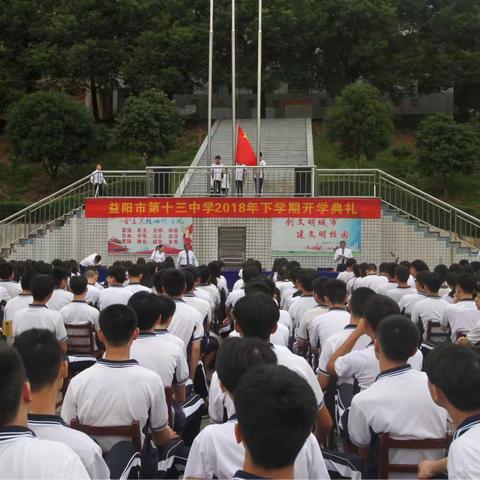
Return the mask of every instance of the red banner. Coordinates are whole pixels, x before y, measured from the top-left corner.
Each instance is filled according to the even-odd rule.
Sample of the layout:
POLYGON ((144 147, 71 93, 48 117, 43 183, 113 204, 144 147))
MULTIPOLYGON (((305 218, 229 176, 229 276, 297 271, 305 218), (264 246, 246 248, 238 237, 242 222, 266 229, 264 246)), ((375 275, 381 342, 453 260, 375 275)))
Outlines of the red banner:
POLYGON ((242 198, 160 198, 140 197, 130 198, 103 197, 86 199, 86 218, 178 217, 209 218, 344 218, 377 219, 381 217, 381 206, 380 199, 370 198, 242 198))

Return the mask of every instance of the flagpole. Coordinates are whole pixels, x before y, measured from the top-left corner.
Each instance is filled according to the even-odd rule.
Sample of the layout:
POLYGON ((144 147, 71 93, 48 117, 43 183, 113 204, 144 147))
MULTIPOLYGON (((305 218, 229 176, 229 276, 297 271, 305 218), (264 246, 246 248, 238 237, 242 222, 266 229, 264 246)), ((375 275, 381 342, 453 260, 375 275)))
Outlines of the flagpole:
POLYGON ((212 83, 213 79, 213 33, 214 5, 214 0, 210 0, 210 18, 209 41, 209 50, 208 73, 208 131, 207 166, 211 163, 212 159, 211 144, 212 116, 212 95, 213 87, 212 83))
POLYGON ((232 0, 232 28, 231 37, 232 59, 232 165, 236 164, 235 163, 236 158, 236 137, 237 133, 236 128, 236 42, 235 25, 236 21, 235 16, 235 0, 232 0))
POLYGON ((260 158, 261 138, 261 110, 262 106, 261 102, 262 84, 262 42, 263 38, 262 27, 262 18, 263 14, 262 9, 262 0, 259 0, 258 27, 258 57, 257 80, 257 133, 256 146, 257 162, 260 158))

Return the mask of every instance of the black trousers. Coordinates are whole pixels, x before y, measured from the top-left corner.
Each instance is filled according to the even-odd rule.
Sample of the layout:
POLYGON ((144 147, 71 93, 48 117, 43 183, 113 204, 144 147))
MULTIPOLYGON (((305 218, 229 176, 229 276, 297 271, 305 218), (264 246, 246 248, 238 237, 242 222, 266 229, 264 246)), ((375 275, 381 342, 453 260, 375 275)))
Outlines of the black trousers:
POLYGON ((102 196, 103 194, 103 189, 104 185, 103 183, 93 184, 94 188, 94 195, 95 197, 102 196))
POLYGON ((221 191, 221 180, 214 180, 214 194, 216 195, 220 195, 221 191))

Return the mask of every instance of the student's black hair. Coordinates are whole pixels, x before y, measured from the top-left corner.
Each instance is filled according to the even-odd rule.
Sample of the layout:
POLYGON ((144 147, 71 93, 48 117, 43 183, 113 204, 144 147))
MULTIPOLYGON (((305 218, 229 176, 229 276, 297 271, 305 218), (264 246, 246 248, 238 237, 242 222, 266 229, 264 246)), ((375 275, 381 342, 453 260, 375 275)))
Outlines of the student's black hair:
POLYGON ((360 278, 362 276, 362 272, 361 265, 357 264, 354 264, 353 267, 353 271, 354 275, 356 278, 360 278))
POLYGON ((45 329, 31 329, 24 332, 15 338, 14 346, 19 353, 24 364, 28 380, 34 393, 45 387, 52 385, 57 378, 64 357, 63 353, 54 333, 45 329))
POLYGON ((165 295, 157 295, 157 303, 158 309, 160 313, 160 323, 164 324, 173 316, 176 310, 176 303, 169 297, 165 295))
POLYGON ((162 278, 163 289, 168 295, 172 297, 176 297, 180 296, 184 293, 186 285, 184 273, 180 271, 175 269, 168 269, 164 271, 162 278))
POLYGON ((200 283, 204 284, 209 282, 210 278, 210 271, 207 265, 200 265, 197 269, 200 281, 200 283))
POLYGON ((376 329, 377 338, 380 344, 381 349, 386 358, 392 361, 406 363, 408 359, 414 355, 420 342, 420 333, 416 325, 410 320, 401 315, 391 315, 381 320, 376 329))
POLYGON ((436 265, 433 271, 442 279, 442 283, 445 282, 447 274, 448 274, 448 268, 447 266, 443 264, 438 264, 440 265, 436 265))
POLYGON ((194 279, 195 280, 199 280, 199 276, 198 269, 197 267, 193 265, 189 265, 182 270, 185 272, 189 272, 193 275, 194 279))
POLYGON ((174 269, 175 267, 175 263, 172 257, 168 256, 167 256, 163 262, 168 269, 174 269))
POLYGON ((429 267, 428 266, 423 260, 418 259, 413 261, 412 261, 410 266, 414 268, 415 268, 416 272, 427 271, 429 271, 429 267))
POLYGON ((56 286, 60 286, 61 283, 70 276, 68 270, 62 267, 57 267, 53 268, 52 273, 51 275, 53 279, 56 286))
POLYGON ((100 262, 102 258, 101 255, 96 255, 94 258, 94 263, 96 263, 96 264, 100 262))
POLYGON ((386 317, 400 314, 400 309, 397 303, 392 299, 384 295, 374 294, 367 299, 364 304, 364 317, 367 323, 374 332, 376 331, 379 324, 386 317))
POLYGON ((245 373, 235 391, 234 402, 239 424, 247 449, 256 465, 267 470, 282 468, 293 465, 297 456, 311 432, 315 422, 318 410, 316 400, 312 389, 305 380, 296 373, 283 366, 275 365, 262 365, 251 369, 245 373))
POLYGON ((277 358, 270 345, 266 342, 258 338, 246 338, 232 337, 225 340, 221 345, 218 351, 216 359, 216 369, 219 379, 227 390, 231 393, 234 394, 236 388, 243 375, 254 366, 266 364, 277 364, 277 358))
POLYGON ((372 263, 368 263, 366 269, 368 271, 377 271, 377 267, 376 264, 372 263))
POLYGON ((242 279, 245 284, 249 282, 253 279, 259 276, 261 272, 257 266, 253 264, 249 264, 251 265, 246 265, 242 270, 242 279))
POLYGON ((257 293, 263 293, 267 295, 272 296, 273 295, 270 290, 266 283, 261 280, 263 279, 257 279, 259 280, 254 280, 248 283, 245 287, 245 295, 249 295, 257 293))
POLYGON ((388 262, 385 268, 385 272, 388 275, 389 279, 393 279, 395 276, 395 271, 397 267, 397 264, 394 262, 388 262))
POLYGON ((245 337, 256 337, 268 342, 272 331, 277 324, 280 316, 280 312, 278 306, 270 295, 262 293, 256 293, 244 297, 238 300, 234 306, 233 313, 236 321, 245 337))
MULTIPOLYGON (((142 268, 147 264, 145 263, 147 263, 145 259, 141 257, 139 257, 136 262, 136 265, 142 268)), ((143 269, 142 272, 143 274, 143 269)))
POLYGON ((137 316, 134 310, 130 306, 119 304, 115 304, 109 306, 100 312, 99 319, 100 328, 105 337, 106 341, 112 346, 117 347, 121 347, 127 344, 130 340, 134 331, 137 327, 137 316))
POLYGON ((87 289, 87 285, 88 283, 85 277, 83 276, 73 276, 70 280, 70 286, 71 292, 75 295, 80 295, 84 293, 87 289))
POLYGON ((464 292, 468 294, 472 294, 472 299, 477 290, 477 281, 474 275, 467 273, 463 274, 459 275, 457 279, 456 286, 461 288, 464 292))
POLYGON ((0 263, 0 279, 3 280, 9 280, 12 275, 14 272, 14 270, 10 263, 3 261, 1 262, 0 263))
POLYGON ((57 259, 52 260, 51 264, 53 269, 58 268, 63 268, 65 267, 65 263, 60 259, 56 258, 57 259))
POLYGON ((161 315, 161 303, 157 301, 159 297, 155 294, 144 291, 139 291, 130 297, 128 304, 135 312, 137 316, 137 326, 141 331, 150 330, 161 315))
POLYGON ((461 265, 457 263, 452 263, 449 268, 449 272, 451 272, 459 274, 463 272, 463 269, 461 265))
POLYGON ((346 285, 343 281, 339 280, 331 280, 324 285, 324 296, 329 299, 331 303, 336 304, 342 304, 345 302, 347 293, 346 285))
POLYGON ((378 269, 379 273, 387 273, 388 271, 388 262, 381 262, 378 269))
POLYGON ((369 264, 365 262, 362 262, 359 267, 360 269, 360 276, 362 277, 366 276, 366 272, 369 266, 369 264))
POLYGON ((195 279, 193 274, 190 270, 186 270, 186 268, 183 272, 185 279, 186 286, 186 290, 187 292, 193 290, 194 288, 195 283, 195 279))
POLYGON ((437 347, 426 356, 424 368, 430 382, 442 391, 446 398, 455 408, 466 412, 480 409, 480 357, 479 350, 475 347, 468 347, 455 344, 446 343, 437 347))
POLYGON ((303 269, 300 273, 297 278, 297 282, 301 285, 304 291, 311 292, 312 290, 312 283, 314 279, 315 279, 317 275, 314 269, 303 269))
POLYGON ((43 301, 53 292, 54 288, 54 283, 53 278, 49 275, 40 274, 33 277, 30 283, 30 288, 34 301, 43 301))
POLYGON ((405 266, 406 268, 410 269, 411 263, 409 261, 403 260, 405 261, 401 261, 399 265, 405 266))
POLYGON ((161 293, 163 288, 163 276, 166 270, 162 270, 155 272, 154 276, 153 274, 152 284, 158 293, 161 293))
POLYGON ((398 265, 395 270, 395 277, 397 277, 400 282, 405 283, 408 281, 410 275, 409 270, 405 265, 398 265))
POLYGON ((23 290, 30 290, 30 288, 31 280, 38 274, 35 270, 26 269, 23 273, 21 277, 20 282, 22 289, 23 290))
POLYGON ((352 294, 350 300, 350 306, 351 314, 359 318, 364 316, 364 305, 368 298, 369 298, 376 293, 373 290, 367 287, 360 287, 355 289, 352 294))
POLYGON ((140 267, 138 265, 134 264, 128 268, 128 276, 131 277, 139 277, 141 274, 142 276, 142 271, 140 267))
POLYGON ((345 263, 345 264, 347 268, 352 267, 357 263, 355 258, 348 258, 345 263))
POLYGON ((323 300, 324 300, 325 296, 325 285, 331 280, 325 277, 316 277, 312 282, 312 288, 314 293, 323 300))
POLYGON ((288 281, 290 277, 290 273, 287 265, 281 265, 278 267, 277 274, 277 281, 288 281))
POLYGON ((291 260, 293 261, 289 261, 288 265, 288 269, 290 273, 290 277, 292 274, 293 270, 298 269, 296 268, 301 268, 301 264, 297 261, 295 260, 291 260))
POLYGON ((36 271, 40 274, 44 274, 49 275, 51 274, 52 269, 51 265, 46 263, 42 261, 38 261, 37 263, 36 261, 35 267, 36 271))
POLYGON ((479 274, 478 273, 480 270, 480 262, 476 261, 472 261, 470 264, 470 266, 473 270, 475 274, 479 274))
POLYGON ((443 282, 440 276, 433 272, 428 272, 423 281, 423 285, 429 289, 432 293, 437 293, 439 290, 443 282))
POLYGON ((470 262, 466 259, 461 259, 458 263, 463 267, 469 266, 470 262))
POLYGON ((106 274, 107 277, 112 277, 117 283, 122 284, 126 281, 127 277, 126 276, 126 271, 124 266, 120 265, 117 264, 107 269, 106 274))
POLYGON ((27 378, 24 366, 18 351, 4 342, 0 342, 0 426, 6 425, 14 420, 19 410, 24 384, 27 378))
POLYGON ((301 267, 297 267, 290 270, 290 278, 293 283, 294 283, 297 281, 298 277, 301 273, 302 272, 302 268, 301 267))
POLYGON ((418 272, 415 278, 415 281, 419 283, 422 287, 425 287, 426 286, 427 278, 430 272, 428 271, 421 271, 419 272, 418 272))
POLYGON ((72 259, 68 261, 68 269, 71 275, 72 274, 77 275, 79 272, 79 266, 76 260, 72 259))

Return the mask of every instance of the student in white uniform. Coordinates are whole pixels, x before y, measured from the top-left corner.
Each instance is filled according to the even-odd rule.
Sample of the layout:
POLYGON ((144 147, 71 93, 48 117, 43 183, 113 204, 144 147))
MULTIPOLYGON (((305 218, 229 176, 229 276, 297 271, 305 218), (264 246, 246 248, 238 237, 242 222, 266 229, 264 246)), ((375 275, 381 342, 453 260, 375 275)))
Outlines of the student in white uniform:
POLYGON ((356 260, 353 258, 347 258, 346 262, 345 260, 345 265, 346 269, 338 274, 337 279, 342 281, 346 284, 347 284, 349 280, 355 276, 353 269, 354 265, 356 264, 356 260))
POLYGON ((354 287, 355 288, 365 287, 370 288, 370 284, 376 280, 378 276, 377 273, 377 266, 373 263, 368 263, 370 264, 365 264, 365 275, 358 279, 354 287))
POLYGON ((312 269, 303 269, 298 275, 296 284, 301 293, 295 302, 292 302, 289 309, 289 313, 295 330, 298 327, 303 316, 306 312, 317 305, 317 303, 313 295, 313 290, 312 283, 316 276, 316 272, 312 269))
POLYGON ((341 240, 339 246, 335 251, 334 256, 334 261, 337 267, 337 271, 340 272, 344 270, 346 265, 347 260, 353 257, 352 251, 347 245, 346 241, 341 240))
POLYGON ((187 347, 191 346, 190 369, 190 379, 193 381, 200 357, 201 347, 201 341, 204 334, 203 319, 200 313, 193 307, 187 304, 182 298, 186 288, 185 276, 183 272, 173 269, 169 269, 164 272, 162 277, 163 291, 175 301, 176 309, 169 327, 169 332, 181 338, 187 347))
POLYGON ((242 270, 242 288, 232 290, 228 296, 225 304, 227 311, 233 308, 238 300, 245 296, 245 287, 252 281, 260 277, 260 272, 256 265, 246 265, 242 270))
POLYGON ((142 279, 143 275, 141 270, 139 266, 133 263, 128 269, 128 284, 125 288, 134 294, 140 291, 151 292, 151 289, 141 284, 142 279))
MULTIPOLYGON (((264 341, 269 341, 271 333, 275 333, 279 317, 279 308, 273 299, 264 293, 256 293, 240 299, 236 304, 233 311, 235 319, 235 329, 243 337, 250 337, 259 338, 264 341)), ((313 371, 304 358, 294 354, 287 348, 273 345, 273 349, 277 357, 278 364, 286 366, 300 375, 308 382, 314 393, 317 400, 318 413, 317 417, 316 436, 322 444, 327 437, 332 425, 331 418, 323 400, 323 393, 313 371)), ((229 413, 233 410, 231 401, 223 395, 219 386, 218 374, 214 372, 211 381, 209 402, 209 413, 213 422, 221 424, 225 407, 229 413)))
POLYGON ((211 298, 217 308, 221 303, 221 298, 220 293, 218 287, 211 282, 209 269, 207 265, 200 265, 197 269, 199 277, 198 289, 203 290, 210 294, 211 298))
POLYGON ((100 293, 101 290, 96 286, 98 279, 98 271, 91 269, 86 270, 84 275, 87 281, 87 290, 86 299, 87 303, 93 306, 97 306, 100 293))
MULTIPOLYGON (((371 386, 380 372, 380 366, 375 354, 373 342, 376 337, 376 331, 379 324, 383 319, 391 315, 396 315, 400 314, 398 304, 388 297, 382 295, 374 294, 365 301, 363 311, 364 316, 350 335, 338 350, 331 356, 327 366, 327 372, 331 375, 336 375, 339 379, 344 378, 352 378, 357 381, 360 390, 364 390, 371 386), (373 340, 365 349, 361 350, 352 351, 359 338, 366 334, 373 340)), ((409 360, 413 368, 420 371, 422 369, 423 357, 421 352, 418 349, 409 360)))
POLYGON ((239 197, 243 197, 243 183, 245 179, 247 171, 244 165, 245 164, 239 163, 235 169, 235 178, 236 196, 239 197))
POLYGON ((94 254, 89 255, 80 261, 79 265, 82 267, 86 268, 93 267, 97 267, 101 262, 102 257, 96 253, 92 253, 94 254))
MULTIPOLYGON (((139 421, 142 438, 144 440, 144 429, 147 423, 152 434, 152 441, 160 450, 161 456, 174 445, 178 448, 184 449, 175 432, 168 425, 168 413, 163 382, 158 374, 139 365, 137 361, 130 357, 131 344, 138 338, 137 315, 129 306, 117 304, 109 306, 101 312, 99 337, 106 347, 105 356, 94 365, 74 377, 70 383, 62 405, 61 416, 68 425, 75 417, 83 424, 94 426, 130 425, 134 419, 139 421)), ((103 451, 109 451, 122 437, 95 437, 103 451)), ((175 455, 175 447, 173 450, 169 456, 175 455)))
POLYGON ((376 292, 376 293, 380 293, 388 284, 389 280, 388 265, 390 265, 386 262, 382 262, 379 267, 377 276, 372 276, 366 281, 361 285, 370 288, 376 292))
MULTIPOLYGON (((207 426, 195 440, 192 446, 186 468, 184 478, 233 478, 236 471, 244 466, 245 446, 235 440, 235 432, 238 423, 235 412, 226 423, 207 426)), ((223 343, 217 358, 217 370, 222 388, 230 398, 235 398, 238 385, 245 373, 264 364, 272 365, 276 364, 276 356, 267 343, 255 338, 230 338, 223 343)), ((296 401, 302 404, 301 409, 307 407, 310 412, 311 423, 308 428, 304 424, 305 434, 302 439, 296 438, 298 449, 291 462, 295 464, 295 478, 328 478, 325 466, 318 443, 314 436, 310 433, 315 422, 317 409, 314 394, 304 381, 303 387, 306 394, 296 396, 296 401)), ((289 430, 291 437, 299 425, 286 426, 284 417, 280 423, 275 422, 276 426, 282 424, 289 430)), ((294 403, 286 402, 290 406, 294 409, 294 403)), ((288 478, 274 476, 270 478, 288 478)), ((261 403, 266 401, 264 396, 261 403)), ((281 414, 288 414, 284 410, 281 414)))
POLYGON ((230 175, 228 171, 229 170, 225 170, 224 174, 222 178, 221 185, 221 195, 224 196, 228 196, 228 194, 230 186, 230 175))
POLYGON ((185 245, 183 250, 178 253, 176 265, 178 269, 185 268, 190 266, 194 266, 198 267, 198 261, 190 246, 185 245))
POLYGON ((480 469, 480 358, 477 350, 457 345, 446 344, 438 347, 431 352, 427 358, 425 368, 429 381, 430 392, 435 403, 447 411, 456 428, 448 453, 448 458, 436 461, 425 460, 419 464, 419 478, 432 478, 440 474, 448 474, 448 479, 459 480, 478 480, 480 469))
POLYGON ((395 272, 398 265, 394 262, 388 262, 384 267, 386 277, 388 281, 379 287, 375 292, 380 294, 387 295, 388 291, 393 289, 397 289, 398 286, 395 277, 395 272))
POLYGON ((30 289, 30 284, 31 280, 37 273, 33 271, 26 271, 22 274, 21 281, 21 285, 22 291, 16 297, 9 300, 6 304, 4 310, 4 320, 8 322, 12 322, 14 317, 15 313, 20 310, 27 307, 31 302, 32 304, 33 298, 30 289))
POLYGON ((477 291, 477 282, 475 277, 469 273, 458 276, 455 293, 456 303, 448 305, 443 312, 440 322, 443 330, 450 328, 452 342, 455 342, 459 333, 468 334, 471 330, 475 328, 480 321, 480 312, 477 308, 474 298, 477 291))
MULTIPOLYGON (((69 327, 81 324, 91 323, 93 330, 93 344, 96 345, 95 332, 99 332, 99 311, 95 308, 91 306, 86 302, 87 282, 83 276, 77 276, 70 279, 70 287, 74 296, 72 302, 62 308, 59 312, 62 318, 64 325, 69 327)), ((74 330, 69 334, 74 335, 79 330, 74 330)), ((86 338, 84 342, 88 342, 86 338)))
POLYGON ((401 299, 399 303, 401 314, 411 318, 415 304, 425 299, 426 295, 425 293, 424 282, 429 273, 428 271, 421 271, 416 275, 415 282, 416 293, 404 295, 401 299))
POLYGON ((66 352, 67 333, 62 318, 58 312, 48 309, 46 304, 51 297, 54 286, 54 282, 50 275, 37 275, 31 280, 30 285, 33 300, 31 304, 25 308, 16 312, 13 318, 13 337, 19 336, 22 332, 35 328, 47 329, 54 332, 63 352, 66 352))
MULTIPOLYGON (((381 372, 372 386, 356 395, 353 399, 348 418, 348 434, 351 441, 360 449, 359 454, 375 470, 378 466, 377 452, 370 448, 372 441, 372 433, 388 433, 395 439, 440 439, 446 437, 447 413, 433 402, 428 389, 428 379, 425 373, 414 370, 407 360, 416 352, 419 341, 419 332, 410 320, 400 315, 393 315, 381 321, 377 329, 377 337, 375 341, 375 354, 379 362, 381 372)), ((440 459, 444 455, 442 450, 394 450, 390 455, 390 462, 397 464, 416 464, 425 459, 440 459)))
POLYGON ((277 279, 275 282, 276 286, 279 290, 281 296, 280 303, 281 305, 287 291, 294 288, 294 284, 290 279, 290 273, 287 265, 283 265, 278 268, 277 273, 277 279))
MULTIPOLYGON (((253 173, 255 190, 255 196, 263 196, 265 171, 264 168, 256 168, 253 173)), ((259 157, 259 167, 266 167, 266 162, 263 158, 263 154, 264 153, 260 152, 259 157)))
POLYGON ((118 304, 126 305, 132 294, 132 292, 123 286, 126 280, 126 272, 124 266, 116 266, 107 268, 106 276, 108 287, 100 292, 98 302, 98 307, 101 311, 111 305, 118 304))
POLYGON ((157 263, 161 263, 165 260, 166 256, 165 251, 165 246, 162 244, 156 246, 151 255, 150 259, 155 262, 157 263))
POLYGON ((195 286, 194 274, 189 269, 184 271, 185 280, 186 284, 186 290, 182 298, 189 305, 196 309, 202 316, 204 324, 210 325, 212 321, 212 311, 211 304, 207 301, 200 297, 196 296, 194 292, 195 286))
POLYGON ((214 195, 220 195, 221 191, 222 181, 225 173, 224 166, 221 161, 221 156, 216 154, 214 162, 211 166, 210 172, 211 182, 213 186, 213 191, 214 195))
POLYGON ((31 390, 22 361, 18 352, 12 347, 0 342, 0 403, 2 407, 0 414, 0 477, 5 479, 24 478, 48 480, 55 479, 90 479, 90 476, 76 453, 69 447, 61 443, 37 438, 28 427, 27 413, 31 402, 31 390))
MULTIPOLYGON (((428 272, 420 277, 425 295, 425 298, 415 304, 412 311, 411 319, 414 324, 418 326, 421 332, 423 332, 423 339, 427 341, 427 330, 429 324, 440 324, 444 312, 448 306, 448 303, 438 295, 438 291, 441 285, 441 278, 436 274, 432 272, 428 272)), ((417 284, 421 281, 417 279, 417 284)))
POLYGON ((7 292, 11 300, 12 299, 19 295, 22 290, 22 288, 20 284, 14 280, 15 273, 13 268, 11 264, 4 262, 0 262, 0 287, 3 287, 7 292))
POLYGON ((64 381, 67 377, 68 365, 53 333, 47 330, 34 329, 23 333, 16 338, 14 346, 20 354, 24 363, 31 390, 32 400, 29 410, 28 425, 39 439, 57 441, 67 445, 78 454, 89 474, 92 479, 109 478, 111 473, 102 457, 101 448, 89 436, 66 425, 56 413, 56 405, 58 394, 62 387, 64 381))
POLYGON ((384 294, 399 303, 402 298, 406 295, 416 293, 416 289, 408 285, 409 273, 408 268, 403 265, 398 265, 395 270, 395 276, 396 288, 390 289, 384 294))
POLYGON ((329 310, 315 318, 312 322, 312 330, 310 340, 311 348, 318 352, 329 338, 336 333, 341 332, 350 321, 350 314, 344 309, 347 302, 347 293, 345 283, 340 280, 331 280, 324 285, 324 293, 327 306, 329 310))
POLYGON ((52 296, 48 302, 47 305, 49 309, 58 311, 64 306, 70 303, 73 299, 73 294, 66 290, 68 286, 70 276, 68 271, 65 268, 57 267, 52 270, 52 277, 55 283, 54 292, 53 290, 52 296))

